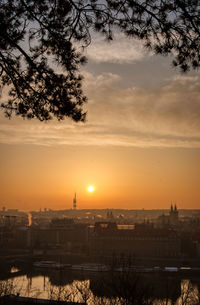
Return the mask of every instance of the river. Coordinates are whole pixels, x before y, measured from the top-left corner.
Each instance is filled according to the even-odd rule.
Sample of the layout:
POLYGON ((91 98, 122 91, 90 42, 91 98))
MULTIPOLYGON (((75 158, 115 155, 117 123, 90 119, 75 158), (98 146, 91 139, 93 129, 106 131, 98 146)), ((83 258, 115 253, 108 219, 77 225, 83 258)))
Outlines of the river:
MULTIPOLYGON (((184 291, 188 292, 190 289, 190 297, 197 298, 200 285, 200 277, 195 275, 186 276, 175 274, 160 274, 160 273, 137 275, 138 276, 132 275, 130 279, 120 273, 111 274, 107 272, 93 272, 71 271, 70 269, 62 270, 51 270, 31 268, 24 271, 12 268, 10 274, 4 277, 4 280, 0 283, 9 283, 10 287, 12 287, 12 293, 32 297, 50 299, 64 299, 70 301, 86 301, 90 304, 98 304, 97 300, 101 298, 107 299, 109 305, 109 299, 118 297, 119 291, 125 282, 131 292, 135 289, 139 290, 142 282, 143 284, 144 293, 155 300, 153 304, 163 304, 163 301, 169 300, 168 304, 180 304, 180 296, 185 298, 184 291), (115 289, 107 289, 109 285, 111 276, 112 276, 112 280, 115 284, 115 289)), ((192 301, 190 300, 188 304, 191 305, 192 301)))

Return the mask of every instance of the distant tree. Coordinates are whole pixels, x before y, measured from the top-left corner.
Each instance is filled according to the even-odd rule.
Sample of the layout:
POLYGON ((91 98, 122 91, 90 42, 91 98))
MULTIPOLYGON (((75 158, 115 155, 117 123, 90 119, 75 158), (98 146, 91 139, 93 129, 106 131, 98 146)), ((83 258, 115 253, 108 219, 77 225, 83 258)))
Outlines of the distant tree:
POLYGON ((16 293, 16 283, 14 283, 14 280, 8 280, 4 281, 0 281, 0 297, 3 297, 5 295, 12 294, 16 293))
POLYGON ((143 41, 145 47, 157 54, 167 55, 172 54, 174 58, 173 65, 179 67, 183 72, 192 69, 197 69, 200 65, 200 0, 0 0, 0 62, 1 90, 8 85, 9 95, 8 100, 2 102, 1 106, 4 110, 7 117, 11 117, 13 112, 17 115, 28 118, 37 118, 42 121, 54 117, 59 120, 69 117, 76 121, 84 121, 86 116, 83 106, 87 99, 82 92, 82 78, 79 72, 80 66, 87 61, 82 52, 77 52, 76 41, 86 48, 91 42, 91 35, 96 31, 101 33, 109 40, 113 40, 113 30, 121 31, 126 35, 143 41))

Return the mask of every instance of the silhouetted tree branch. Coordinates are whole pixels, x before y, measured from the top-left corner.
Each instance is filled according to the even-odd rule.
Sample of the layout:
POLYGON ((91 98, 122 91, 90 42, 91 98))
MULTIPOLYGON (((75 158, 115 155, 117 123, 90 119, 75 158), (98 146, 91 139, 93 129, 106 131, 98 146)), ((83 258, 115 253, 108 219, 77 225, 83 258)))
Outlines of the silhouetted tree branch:
POLYGON ((5 111, 6 116, 11 117, 13 112, 17 115, 28 118, 37 118, 42 121, 55 117, 59 120, 69 116, 75 121, 84 121, 86 116, 83 106, 87 99, 82 92, 82 78, 79 72, 80 66, 86 62, 86 58, 75 47, 77 41, 85 48, 91 43, 91 35, 96 31, 104 35, 108 40, 112 40, 114 30, 121 31, 126 35, 143 41, 145 47, 151 50, 156 54, 168 55, 170 54, 174 56, 173 64, 183 71, 200 68, 200 16, 199 12, 200 6, 199 0, 60 0, 2 0, 0 4, 0 66, 1 88, 8 86, 9 90, 9 99, 0 105, 5 111))

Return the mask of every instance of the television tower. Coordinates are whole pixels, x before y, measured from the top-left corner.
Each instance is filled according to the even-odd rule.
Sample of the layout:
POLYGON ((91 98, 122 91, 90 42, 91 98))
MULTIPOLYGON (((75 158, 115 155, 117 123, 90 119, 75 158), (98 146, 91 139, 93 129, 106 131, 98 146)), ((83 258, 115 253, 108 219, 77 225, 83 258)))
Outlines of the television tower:
POLYGON ((77 204, 76 195, 76 191, 73 199, 73 209, 76 210, 77 204))

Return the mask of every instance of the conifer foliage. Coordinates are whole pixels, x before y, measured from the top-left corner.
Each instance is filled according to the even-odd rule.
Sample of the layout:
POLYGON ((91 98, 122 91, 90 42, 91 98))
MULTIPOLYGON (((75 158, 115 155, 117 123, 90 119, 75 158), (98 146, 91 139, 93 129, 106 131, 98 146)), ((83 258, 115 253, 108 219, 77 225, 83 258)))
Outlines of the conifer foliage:
MULTIPOLYGON (((80 73, 80 66, 87 62, 80 47, 86 48, 92 41, 91 36, 98 32, 105 36, 106 40, 112 40, 114 31, 121 31, 126 35, 142 41, 145 47, 157 54, 167 55, 171 54, 173 58, 173 65, 180 68, 183 72, 200 67, 200 0, 195 0, 1 0, 0 5, 0 63, 1 91, 8 86, 9 96, 7 100, 2 100, 1 105, 7 117, 11 117, 13 113, 26 118, 36 118, 41 121, 48 120, 54 117, 59 120, 69 117, 76 121, 85 121, 86 113, 83 106, 87 100, 82 90, 82 77, 80 73)), ((1 99, 5 99, 6 94, 1 99)))

